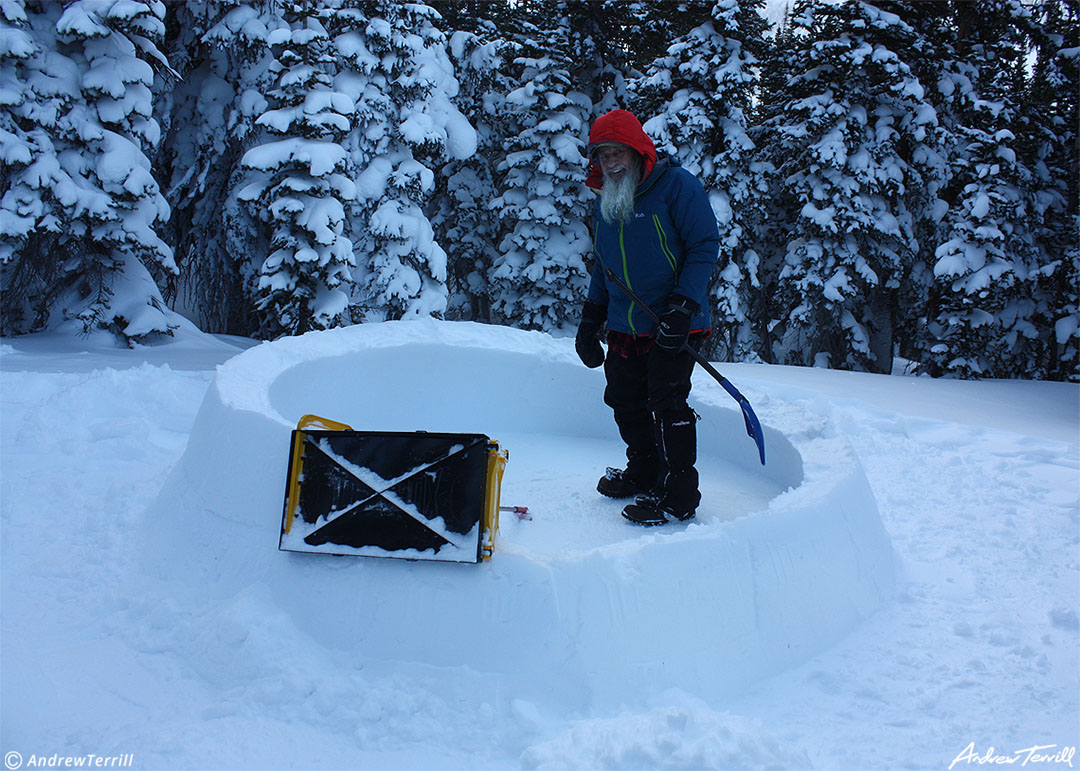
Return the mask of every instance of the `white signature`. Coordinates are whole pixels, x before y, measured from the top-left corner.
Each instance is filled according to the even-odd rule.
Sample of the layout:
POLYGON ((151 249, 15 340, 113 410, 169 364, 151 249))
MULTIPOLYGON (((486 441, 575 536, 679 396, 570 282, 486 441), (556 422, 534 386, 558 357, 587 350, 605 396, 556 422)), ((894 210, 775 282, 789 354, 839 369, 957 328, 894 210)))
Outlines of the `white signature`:
POLYGON ((1018 765, 1023 768, 1031 764, 1064 764, 1072 768, 1076 747, 1060 747, 1056 744, 1048 745, 1040 745, 1014 751, 1010 754, 999 754, 992 745, 985 753, 979 754, 975 748, 975 743, 971 742, 952 762, 948 767, 950 771, 959 763, 966 761, 968 765, 974 763, 980 765, 1018 765))

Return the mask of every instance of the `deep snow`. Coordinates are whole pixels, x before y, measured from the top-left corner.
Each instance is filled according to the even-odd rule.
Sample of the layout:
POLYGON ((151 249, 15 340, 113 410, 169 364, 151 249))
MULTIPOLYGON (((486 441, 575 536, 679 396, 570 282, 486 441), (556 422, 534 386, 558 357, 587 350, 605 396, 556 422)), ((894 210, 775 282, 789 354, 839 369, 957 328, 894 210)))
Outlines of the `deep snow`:
POLYGON ((700 371, 695 377, 695 406, 701 414, 705 503, 696 524, 644 532, 620 520, 617 505, 591 492, 597 474, 619 460, 619 446, 600 398, 602 376, 574 364, 571 342, 533 333, 427 321, 361 327, 260 346, 184 331, 174 343, 127 351, 101 341, 35 335, 0 343, 2 654, 0 750, 35 757, 133 754, 137 768, 755 768, 965 768, 992 752, 1005 760, 1034 745, 1050 756, 1080 739, 1078 486, 1078 388, 1057 383, 944 381, 750 365, 720 366, 753 402, 767 429, 771 465, 761 470, 732 401, 700 371), (301 409, 369 428, 485 431, 511 451, 502 502, 530 505, 532 521, 504 517, 493 561, 477 566, 293 555, 276 551, 288 428, 301 409))

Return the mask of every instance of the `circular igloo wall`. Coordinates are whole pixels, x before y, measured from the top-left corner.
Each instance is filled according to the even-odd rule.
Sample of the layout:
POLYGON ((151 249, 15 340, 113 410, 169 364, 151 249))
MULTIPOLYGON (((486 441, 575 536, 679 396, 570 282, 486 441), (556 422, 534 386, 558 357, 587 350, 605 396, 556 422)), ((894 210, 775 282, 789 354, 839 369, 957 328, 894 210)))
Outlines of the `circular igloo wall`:
POLYGON ((172 554, 148 564, 148 571, 166 579, 180 565, 188 585, 208 602, 221 602, 256 585, 312 640, 362 659, 468 667, 505 680, 508 689, 533 697, 576 695, 585 703, 626 701, 649 687, 679 687, 702 694, 723 693, 802 660, 838 640, 889 597, 893 580, 892 551, 869 486, 848 441, 820 417, 743 385, 765 427, 769 464, 761 468, 736 403, 699 371, 691 400, 699 415, 699 461, 705 498, 695 522, 646 530, 621 520, 619 503, 600 498, 592 489, 605 464, 617 465, 621 446, 602 396, 603 375, 578 364, 570 340, 491 326, 426 320, 358 326, 260 345, 221 365, 200 409, 184 455, 165 484, 148 520, 148 554, 172 554), (312 413, 346 423, 360 430, 484 432, 511 451, 502 500, 530 506, 532 521, 504 518, 490 563, 462 565, 289 554, 276 551, 291 431, 300 415, 312 413))

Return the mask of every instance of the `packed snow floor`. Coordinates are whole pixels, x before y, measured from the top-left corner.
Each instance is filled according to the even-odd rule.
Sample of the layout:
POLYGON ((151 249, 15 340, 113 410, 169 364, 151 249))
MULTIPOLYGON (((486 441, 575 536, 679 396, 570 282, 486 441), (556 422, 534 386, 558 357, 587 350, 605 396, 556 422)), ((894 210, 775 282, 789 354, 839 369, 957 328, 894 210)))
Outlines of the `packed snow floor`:
MULTIPOLYGON (((570 375, 548 358, 497 351, 519 343, 493 327, 491 351, 506 377, 523 373, 498 403, 485 391, 486 413, 505 416, 512 430, 495 437, 511 451, 502 502, 530 505, 533 521, 505 518, 493 562, 472 566, 281 554, 276 548, 280 509, 269 516, 262 550, 244 522, 213 519, 213 502, 193 504, 176 470, 198 468, 192 444, 205 439, 214 369, 250 344, 187 334, 169 345, 118 351, 102 341, 41 336, 0 342, 0 624, 0 744, 7 766, 42 758, 132 755, 138 768, 817 768, 822 769, 967 768, 995 758, 1041 768, 1073 767, 1080 733, 1080 400, 1076 385, 1018 382, 965 383, 728 363, 721 368, 771 420, 801 415, 770 434, 770 446, 850 447, 871 490, 896 559, 895 589, 840 639, 789 660, 748 637, 747 648, 710 657, 701 639, 720 632, 715 611, 677 638, 664 668, 633 661, 644 642, 599 631, 593 618, 565 618, 582 603, 565 590, 546 617, 531 605, 551 601, 536 586, 609 592, 628 617, 642 575, 718 575, 708 555, 710 533, 739 528, 792 494, 748 465, 731 462, 707 439, 702 521, 682 532, 640 533, 618 518, 618 505, 592 496, 597 469, 619 463, 617 440, 562 424, 535 399, 570 375), (446 620, 468 616, 470 595, 494 590, 502 602, 484 605, 502 632, 467 657, 452 649, 468 637, 446 620), (581 667, 580 647, 595 668, 651 673, 626 686, 581 667), (561 629, 559 639, 536 634, 536 621, 551 617, 561 629), (658 543, 647 564, 634 561, 640 539, 658 543), (820 444, 799 435, 817 418, 820 444), (746 665, 769 676, 725 674, 746 665), (700 672, 699 688, 684 676, 700 672)), ((675 610, 716 608, 740 589, 703 583, 673 586, 669 602, 675 610)), ((608 420, 596 391, 576 385, 568 420, 608 420)), ((240 425, 225 425, 248 458, 267 457, 240 425)), ((277 409, 297 391, 278 377, 266 399, 277 409)), ((799 590, 779 578, 781 610, 794 611, 799 590)), ((407 399, 386 393, 379 404, 388 422, 407 399)), ((639 603, 660 602, 665 587, 651 577, 639 603)), ((235 479, 236 499, 264 495, 235 479)), ((544 345, 573 357, 570 340, 550 340, 544 345)), ((695 390, 709 408, 710 384, 695 377, 695 390)), ((328 407, 349 408, 328 386, 328 407)), ((802 620, 810 635, 828 626, 802 620)), ((735 447, 753 443, 735 432, 735 447)))

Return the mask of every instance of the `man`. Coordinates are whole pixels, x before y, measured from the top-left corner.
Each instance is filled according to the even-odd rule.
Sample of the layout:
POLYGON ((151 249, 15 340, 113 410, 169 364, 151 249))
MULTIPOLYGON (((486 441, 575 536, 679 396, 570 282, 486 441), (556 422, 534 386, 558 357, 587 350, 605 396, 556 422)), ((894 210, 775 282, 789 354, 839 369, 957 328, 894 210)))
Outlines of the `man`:
POLYGON ((652 525, 692 518, 700 501, 696 463, 696 415, 688 404, 694 360, 683 345, 698 346, 709 330, 708 285, 718 254, 719 236, 715 217, 701 183, 673 159, 658 153, 636 117, 626 110, 616 110, 599 117, 591 128, 588 148, 590 163, 587 185, 599 190, 591 224, 594 248, 592 276, 576 340, 577 353, 587 367, 604 365, 607 384, 603 400, 613 409, 615 422, 626 447, 627 465, 622 469, 609 468, 596 487, 601 494, 615 498, 636 498, 622 513, 637 524, 652 525), (609 269, 661 318, 658 325, 606 276, 609 269), (606 359, 598 337, 605 321, 608 329, 606 359))

